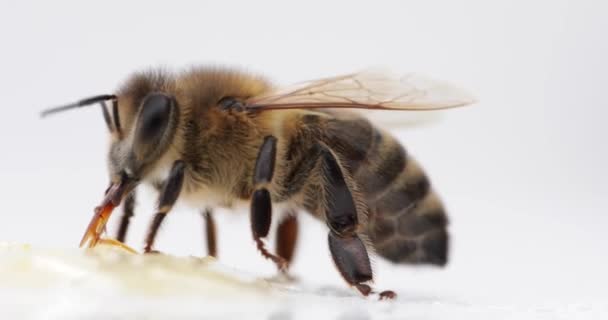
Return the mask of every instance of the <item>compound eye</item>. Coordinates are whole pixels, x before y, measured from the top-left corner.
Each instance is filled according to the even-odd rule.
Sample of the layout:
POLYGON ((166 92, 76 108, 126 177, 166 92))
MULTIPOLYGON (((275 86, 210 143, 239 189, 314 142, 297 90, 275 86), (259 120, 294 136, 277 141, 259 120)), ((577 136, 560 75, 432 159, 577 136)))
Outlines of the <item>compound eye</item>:
POLYGON ((157 93, 146 96, 143 102, 137 125, 136 138, 140 143, 159 143, 166 130, 167 130, 173 106, 173 102, 171 98, 163 94, 157 93))

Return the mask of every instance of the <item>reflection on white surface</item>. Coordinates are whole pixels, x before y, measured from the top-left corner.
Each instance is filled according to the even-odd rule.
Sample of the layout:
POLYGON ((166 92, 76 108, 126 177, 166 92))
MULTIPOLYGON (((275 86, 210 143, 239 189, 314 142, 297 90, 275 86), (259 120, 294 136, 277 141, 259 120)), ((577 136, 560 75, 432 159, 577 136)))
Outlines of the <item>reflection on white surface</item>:
MULTIPOLYGON (((163 255, 141 255, 128 253, 118 249, 101 246, 93 250, 56 250, 33 248, 28 245, 4 245, 0 246, 0 295, 3 316, 13 319, 127 319, 134 318, 159 319, 174 318, 193 319, 201 316, 215 318, 237 319, 243 317, 250 319, 306 319, 311 316, 334 319, 391 319, 395 316, 416 318, 420 317, 476 319, 549 319, 578 317, 602 318, 608 311, 608 303, 592 292, 585 292, 575 299, 547 298, 548 290, 541 294, 528 291, 530 285, 546 276, 530 277, 535 268, 526 268, 528 275, 518 270, 511 270, 511 285, 496 274, 485 282, 481 293, 465 284, 473 280, 478 281, 485 276, 475 274, 475 268, 458 272, 459 279, 453 279, 454 270, 443 276, 435 271, 421 272, 406 290, 399 290, 400 295, 396 301, 377 301, 376 294, 364 299, 351 290, 342 287, 317 285, 305 281, 287 282, 273 278, 257 277, 246 271, 227 267, 212 258, 178 257, 163 255), (434 287, 452 287, 452 290, 433 290, 434 287)), ((576 286, 565 282, 559 285, 576 291, 576 286)), ((585 282, 585 276, 579 276, 579 286, 585 282)))

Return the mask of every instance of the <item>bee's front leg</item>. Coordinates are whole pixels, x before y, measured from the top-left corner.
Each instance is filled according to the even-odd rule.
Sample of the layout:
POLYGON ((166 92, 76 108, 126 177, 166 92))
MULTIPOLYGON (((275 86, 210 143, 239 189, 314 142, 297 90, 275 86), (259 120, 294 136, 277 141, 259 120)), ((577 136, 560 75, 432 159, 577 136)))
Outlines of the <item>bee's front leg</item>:
POLYGON ((258 249, 264 257, 272 260, 282 272, 287 269, 287 262, 281 257, 270 253, 265 247, 264 243, 261 239, 268 235, 272 219, 272 210, 271 197, 267 187, 271 182, 275 167, 276 149, 277 138, 268 135, 260 148, 256 162, 253 180, 255 190, 253 193, 251 203, 251 222, 253 237, 258 249))
POLYGON ((120 221, 119 227, 117 231, 116 240, 120 242, 125 242, 126 236, 131 218, 134 216, 135 201, 136 197, 135 190, 133 190, 126 198, 123 205, 123 214, 120 221))
POLYGON ((156 213, 148 231, 145 243, 144 252, 148 253, 152 252, 152 249, 157 232, 167 214, 172 208, 180 193, 182 188, 184 177, 185 163, 179 159, 173 165, 168 177, 163 186, 163 188, 159 196, 157 213, 156 213))

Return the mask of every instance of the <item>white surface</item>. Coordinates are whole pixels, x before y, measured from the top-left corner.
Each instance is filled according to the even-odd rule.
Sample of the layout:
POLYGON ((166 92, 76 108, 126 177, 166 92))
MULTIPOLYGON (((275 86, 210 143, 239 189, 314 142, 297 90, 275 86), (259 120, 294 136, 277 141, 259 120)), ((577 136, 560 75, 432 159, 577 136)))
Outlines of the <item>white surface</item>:
MULTIPOLYGON (((473 108, 449 111, 438 125, 398 133, 408 148, 424 165, 451 212, 453 238, 451 264, 444 270, 394 267, 383 261, 376 260, 377 287, 397 289, 401 298, 394 306, 360 302, 359 298, 335 299, 314 296, 304 304, 285 304, 283 313, 297 320, 320 309, 334 311, 314 314, 316 318, 385 318, 456 319, 607 319, 608 263, 608 207, 606 203, 608 172, 606 83, 608 79, 607 4, 602 1, 403 1, 390 4, 338 4, 312 1, 263 5, 252 2, 234 3, 131 3, 107 1, 94 4, 82 2, 2 2, 0 10, 0 80, 4 115, 0 121, 2 219, 0 223, 0 239, 48 247, 75 247, 106 184, 105 167, 105 125, 97 108, 72 112, 42 122, 36 115, 42 108, 113 90, 129 72, 152 64, 179 67, 200 63, 236 64, 260 72, 283 84, 362 69, 371 65, 384 65, 400 71, 413 71, 452 81, 476 93, 481 102, 473 108)), ((325 228, 303 215, 304 228, 294 268, 305 286, 344 289, 344 284, 332 266, 325 241, 325 228)), ((259 257, 251 243, 246 215, 223 212, 218 216, 221 262, 262 277, 272 274, 272 265, 259 257)), ((202 254, 203 245, 198 215, 182 207, 168 218, 159 238, 159 249, 179 255, 202 254)), ((140 245, 151 214, 154 198, 149 194, 141 200, 128 241, 140 245)), ((204 315, 206 303, 200 299, 192 310, 204 315)))
MULTIPOLYGON (((213 258, 175 257, 164 255, 134 255, 114 248, 102 247, 86 252, 74 249, 51 250, 14 245, 0 245, 0 297, 3 318, 15 319, 127 319, 143 317, 147 319, 196 318, 202 315, 209 318, 288 319, 308 319, 312 316, 335 319, 390 319, 394 316, 409 318, 518 319, 542 319, 600 317, 608 312, 607 301, 590 299, 570 300, 541 299, 528 294, 519 295, 515 300, 505 296, 498 304, 492 299, 472 292, 442 293, 424 292, 420 290, 402 292, 399 300, 377 302, 377 294, 364 299, 351 290, 311 284, 304 281, 289 283, 275 279, 256 276, 250 272, 229 267, 217 262, 213 258)), ((487 284, 495 290, 504 287, 504 283, 493 281, 487 284)), ((461 272, 468 282, 475 274, 468 272, 461 272)), ((427 282, 429 274, 422 273, 418 279, 427 282)), ((516 290, 523 283, 517 283, 510 291, 516 290)), ((448 285, 459 285, 459 281, 448 285)))

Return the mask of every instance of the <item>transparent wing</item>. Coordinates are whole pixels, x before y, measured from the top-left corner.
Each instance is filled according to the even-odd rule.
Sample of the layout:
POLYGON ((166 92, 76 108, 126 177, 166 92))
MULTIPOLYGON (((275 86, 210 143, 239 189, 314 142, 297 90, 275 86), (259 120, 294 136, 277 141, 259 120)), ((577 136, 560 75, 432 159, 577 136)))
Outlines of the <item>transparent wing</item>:
POLYGON ((439 124, 444 118, 445 114, 440 111, 442 110, 431 110, 423 112, 404 112, 397 110, 383 110, 361 109, 356 109, 355 112, 360 114, 376 125, 388 130, 399 129, 411 129, 430 126, 439 124))
POLYGON ((279 89, 264 95, 254 97, 247 101, 250 109, 258 110, 332 108, 353 108, 379 110, 434 110, 458 107, 474 103, 475 99, 470 94, 447 83, 416 74, 408 74, 400 76, 395 76, 388 73, 374 70, 369 70, 352 74, 310 81, 279 89))

